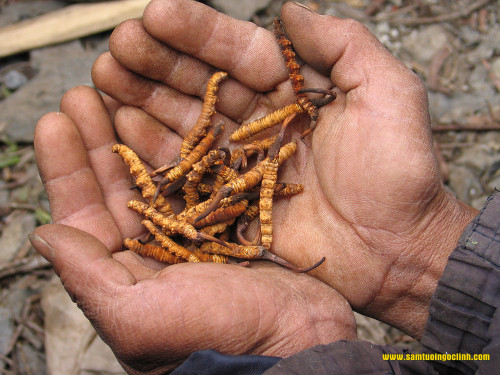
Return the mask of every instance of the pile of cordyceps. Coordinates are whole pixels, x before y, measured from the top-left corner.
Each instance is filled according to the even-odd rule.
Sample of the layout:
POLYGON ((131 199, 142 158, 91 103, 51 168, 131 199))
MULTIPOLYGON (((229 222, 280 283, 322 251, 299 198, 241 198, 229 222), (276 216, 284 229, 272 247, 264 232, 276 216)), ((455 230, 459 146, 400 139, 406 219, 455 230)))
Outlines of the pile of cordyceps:
POLYGON ((307 135, 313 128, 318 115, 317 108, 335 99, 335 93, 329 90, 303 89, 303 82, 292 46, 284 32, 280 22, 277 18, 274 24, 276 36, 284 57, 297 101, 262 118, 242 126, 230 136, 229 141, 243 141, 264 130, 281 123, 282 125, 276 135, 235 148, 231 151, 226 147, 212 148, 223 129, 223 123, 212 124, 219 84, 229 76, 226 72, 216 72, 208 82, 202 110, 197 122, 185 138, 181 146, 178 161, 149 173, 134 151, 122 144, 113 145, 113 150, 123 158, 135 180, 135 185, 141 192, 147 203, 135 200, 128 202, 128 207, 144 216, 143 224, 151 234, 145 242, 127 238, 124 242, 125 247, 141 255, 169 263, 194 262, 236 263, 251 260, 269 260, 299 272, 306 272, 322 264, 324 258, 310 268, 299 269, 269 251, 272 241, 272 209, 274 197, 288 196, 303 191, 303 185, 277 183, 278 167, 292 156, 297 147, 296 140, 281 146, 287 124, 299 113, 308 113, 314 125, 302 135, 307 135), (175 214, 166 197, 182 191, 185 202, 184 211, 175 214), (244 235, 246 229, 253 220, 258 218, 260 225, 257 235, 253 240, 246 239, 244 235), (308 98, 306 92, 327 94, 324 98, 315 101, 308 98), (247 167, 247 158, 257 153, 257 163, 251 168, 247 167))

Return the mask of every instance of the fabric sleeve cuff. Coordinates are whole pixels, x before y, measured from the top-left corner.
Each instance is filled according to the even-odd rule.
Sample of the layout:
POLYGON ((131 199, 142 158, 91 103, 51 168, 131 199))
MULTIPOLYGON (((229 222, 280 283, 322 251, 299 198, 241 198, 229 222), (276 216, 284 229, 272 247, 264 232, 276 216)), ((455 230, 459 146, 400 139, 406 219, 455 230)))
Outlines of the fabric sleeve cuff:
MULTIPOLYGON (((460 239, 457 247, 451 254, 447 265, 432 298, 425 330, 421 341, 427 352, 448 353, 452 354, 457 353, 481 354, 491 338, 490 328, 499 303, 500 285, 500 214, 500 194, 496 193, 488 198, 484 207, 476 218, 466 229, 460 239)), ((446 362, 446 367, 453 367, 465 373, 474 373, 478 367, 478 362, 472 361, 446 362)))

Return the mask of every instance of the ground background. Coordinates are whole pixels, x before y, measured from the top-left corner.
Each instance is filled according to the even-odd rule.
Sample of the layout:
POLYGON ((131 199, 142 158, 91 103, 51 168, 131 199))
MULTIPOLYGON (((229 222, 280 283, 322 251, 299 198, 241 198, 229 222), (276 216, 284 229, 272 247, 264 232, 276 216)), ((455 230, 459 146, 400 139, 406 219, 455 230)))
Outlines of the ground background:
MULTIPOLYGON (((38 225, 50 222, 50 208, 36 169, 32 144, 33 130, 37 119, 46 112, 58 109, 58 102, 65 90, 79 84, 91 84, 90 67, 97 56, 106 50, 109 33, 105 32, 59 45, 42 48, 0 59, 0 374, 46 374, 49 362, 50 373, 122 373, 118 367, 112 365, 96 368, 93 364, 110 361, 93 343, 98 341, 83 319, 77 315, 68 317, 60 310, 71 311, 71 305, 57 283, 50 282, 53 272, 45 261, 35 254, 26 237, 38 225), (67 341, 79 344, 71 348, 67 341)), ((300 2, 324 14, 355 18, 366 24, 389 50, 420 76, 428 88, 435 143, 441 159, 442 177, 449 189, 465 202, 479 209, 488 195, 500 186, 500 9, 498 1, 476 0, 305 0, 300 2)), ((209 5, 238 18, 250 20, 267 28, 278 13, 283 0, 206 0, 209 5)), ((62 0, 0 0, 0 27, 69 5, 62 0)), ((376 343, 418 346, 408 336, 377 322, 359 317, 359 337, 376 343)))

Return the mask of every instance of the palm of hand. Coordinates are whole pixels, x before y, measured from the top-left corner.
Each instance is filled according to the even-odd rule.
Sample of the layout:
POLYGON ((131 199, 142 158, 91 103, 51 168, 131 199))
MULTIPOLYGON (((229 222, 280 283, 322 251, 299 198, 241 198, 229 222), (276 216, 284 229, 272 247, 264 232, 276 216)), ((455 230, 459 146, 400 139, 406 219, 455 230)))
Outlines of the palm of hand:
MULTIPOLYGON (((302 144, 292 164, 285 165, 280 180, 304 183, 306 192, 276 204, 275 236, 272 250, 298 266, 309 266, 325 255, 328 261, 313 274, 337 289, 358 309, 376 311, 379 307, 369 307, 390 276, 420 249, 413 239, 425 231, 430 206, 439 206, 444 198, 432 149, 425 91, 420 81, 394 58, 361 26, 352 22, 320 18, 291 5, 283 11, 289 23, 301 23, 288 31, 299 55, 309 63, 302 68, 308 86, 329 88, 333 81, 341 91, 335 102, 321 109, 318 125, 311 139, 311 149, 302 144), (333 42, 310 42, 326 33, 333 42), (308 36, 302 32, 304 23, 308 25, 308 36)), ((229 20, 202 7, 194 6, 196 16, 185 18, 183 5, 173 9, 158 0, 147 10, 143 20, 147 33, 139 22, 129 22, 115 31, 110 44, 111 54, 103 56, 94 66, 94 81, 98 87, 123 103, 140 108, 152 117, 129 107, 121 108, 115 118, 118 135, 155 168, 175 157, 182 137, 197 119, 201 103, 191 96, 203 97, 206 82, 216 67, 229 72, 234 79, 223 83, 218 110, 225 120, 227 132, 238 127, 236 120, 254 119, 293 101, 282 59, 273 36, 252 25, 229 20), (202 28, 214 30, 221 26, 216 32, 204 32, 194 39, 194 32, 202 28), (140 133, 143 142, 136 142, 140 133), (148 126, 150 136, 145 135, 148 126)), ((303 120, 303 126, 297 125, 296 133, 303 131, 308 122, 303 120)))
POLYGON ((54 220, 57 224, 38 228, 36 234, 47 240, 55 250, 55 257, 49 256, 64 285, 128 371, 133 373, 154 369, 167 369, 175 366, 193 351, 208 348, 231 354, 258 354, 284 356, 314 345, 337 339, 355 337, 354 321, 349 305, 336 291, 307 275, 300 275, 270 264, 256 264, 248 269, 241 266, 209 264, 181 264, 165 268, 129 252, 119 252, 124 237, 135 237, 143 231, 139 217, 125 207, 127 200, 137 198, 137 192, 131 191, 128 170, 119 158, 110 152, 110 145, 116 142, 104 105, 95 91, 82 87, 68 91, 61 104, 62 114, 47 114, 37 125, 35 142, 38 163, 49 197, 54 220), (68 155, 63 161, 60 157, 61 153, 68 155))

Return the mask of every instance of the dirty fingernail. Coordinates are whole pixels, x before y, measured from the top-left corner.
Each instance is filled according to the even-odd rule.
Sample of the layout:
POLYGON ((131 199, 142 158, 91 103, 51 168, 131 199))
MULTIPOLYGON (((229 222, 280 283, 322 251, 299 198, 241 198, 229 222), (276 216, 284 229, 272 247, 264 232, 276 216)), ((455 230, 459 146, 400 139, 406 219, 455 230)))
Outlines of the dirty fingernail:
POLYGON ((294 1, 292 2, 297 5, 314 13, 317 13, 317 11, 301 3, 294 1))
POLYGON ((39 252, 42 256, 50 262, 53 262, 54 258, 54 248, 50 245, 43 239, 37 235, 32 233, 28 235, 28 238, 31 244, 35 250, 39 252))

